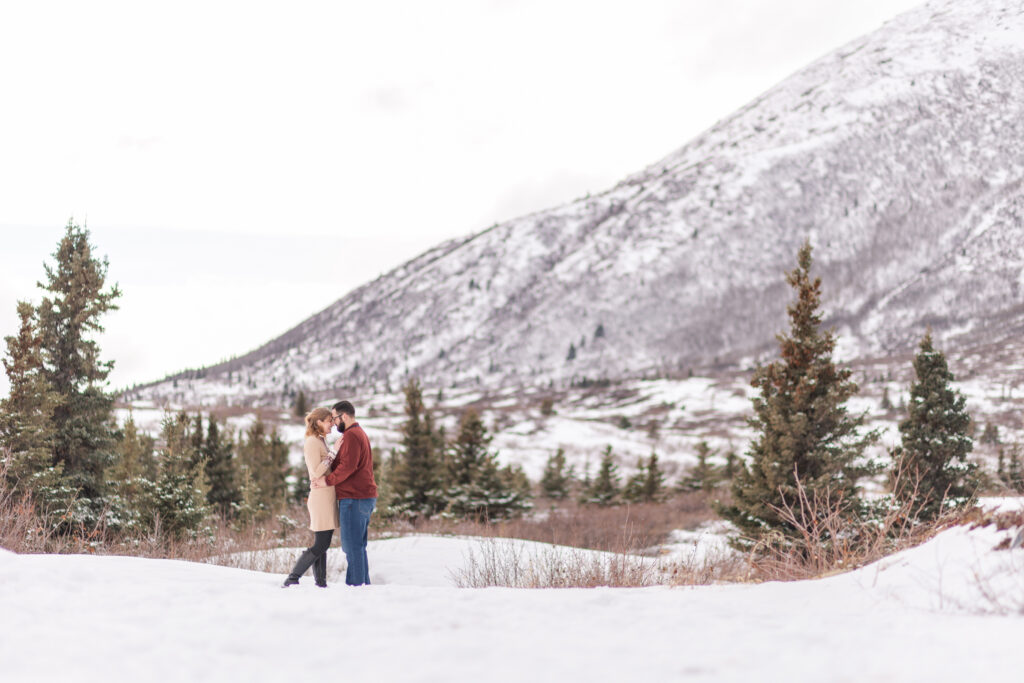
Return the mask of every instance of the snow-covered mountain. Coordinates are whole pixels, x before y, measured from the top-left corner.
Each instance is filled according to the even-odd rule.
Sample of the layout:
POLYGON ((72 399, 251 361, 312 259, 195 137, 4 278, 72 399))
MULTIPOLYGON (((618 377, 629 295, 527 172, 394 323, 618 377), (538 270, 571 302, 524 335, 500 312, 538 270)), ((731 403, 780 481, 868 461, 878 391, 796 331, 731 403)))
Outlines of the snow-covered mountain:
POLYGON ((1024 48, 1024 3, 1019 0, 938 0, 913 10, 807 66, 680 149, 603 193, 498 225, 463 239, 449 241, 348 294, 325 310, 251 353, 193 374, 187 391, 172 378, 132 392, 132 397, 192 399, 223 397, 266 399, 299 389, 382 388, 414 375, 433 385, 563 385, 575 379, 684 374, 690 368, 735 365, 772 352, 791 292, 782 280, 803 240, 810 239, 823 283, 827 322, 840 329, 845 357, 906 353, 929 326, 948 347, 998 342, 1024 329, 1024 48))

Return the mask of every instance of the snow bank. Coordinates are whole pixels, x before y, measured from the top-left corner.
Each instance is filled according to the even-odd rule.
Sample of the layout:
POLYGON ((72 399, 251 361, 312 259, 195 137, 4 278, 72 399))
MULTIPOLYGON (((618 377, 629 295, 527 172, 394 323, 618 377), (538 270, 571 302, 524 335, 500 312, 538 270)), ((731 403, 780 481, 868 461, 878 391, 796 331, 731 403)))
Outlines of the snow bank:
POLYGON ((1024 583, 1024 551, 991 551, 993 545, 1010 534, 989 529, 952 528, 929 543, 855 572, 817 581, 680 588, 535 590, 451 588, 446 573, 478 539, 414 537, 374 542, 370 550, 371 569, 379 583, 367 587, 318 589, 308 580, 295 589, 279 589, 280 575, 183 562, 114 557, 0 554, 0 672, 4 681, 238 680, 279 682, 303 675, 379 681, 665 681, 672 680, 719 681, 786 680, 795 683, 827 681, 1019 681, 1019 644, 1024 638, 1024 617, 984 616, 991 608, 978 591, 979 578, 997 590, 1024 583))

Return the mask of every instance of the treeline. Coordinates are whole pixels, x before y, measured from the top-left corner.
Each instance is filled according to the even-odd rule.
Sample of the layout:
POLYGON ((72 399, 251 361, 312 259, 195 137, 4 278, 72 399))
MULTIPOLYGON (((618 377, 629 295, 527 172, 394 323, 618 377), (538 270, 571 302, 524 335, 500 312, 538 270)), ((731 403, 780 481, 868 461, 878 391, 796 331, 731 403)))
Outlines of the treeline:
POLYGON ((449 438, 436 423, 430 410, 424 405, 421 385, 413 379, 404 387, 406 419, 402 427, 402 442, 378 471, 382 513, 414 519, 423 519, 440 515, 493 521, 517 516, 532 508, 532 486, 520 466, 499 466, 496 452, 491 449, 492 438, 478 412, 472 408, 466 409, 461 417, 456 434, 449 438))

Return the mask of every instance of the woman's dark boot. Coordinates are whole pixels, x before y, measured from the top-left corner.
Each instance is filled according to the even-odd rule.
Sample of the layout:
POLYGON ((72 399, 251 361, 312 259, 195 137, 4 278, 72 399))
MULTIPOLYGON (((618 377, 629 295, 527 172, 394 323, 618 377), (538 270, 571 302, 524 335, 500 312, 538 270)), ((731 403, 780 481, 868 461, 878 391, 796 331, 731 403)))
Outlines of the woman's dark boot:
POLYGON ((316 559, 313 553, 307 548, 300 556, 290 573, 283 583, 283 587, 287 587, 293 585, 299 584, 299 579, 309 568, 314 563, 316 559))
POLYGON ((315 583, 319 587, 327 587, 326 577, 327 569, 326 564, 327 554, 325 553, 316 559, 312 566, 315 583))

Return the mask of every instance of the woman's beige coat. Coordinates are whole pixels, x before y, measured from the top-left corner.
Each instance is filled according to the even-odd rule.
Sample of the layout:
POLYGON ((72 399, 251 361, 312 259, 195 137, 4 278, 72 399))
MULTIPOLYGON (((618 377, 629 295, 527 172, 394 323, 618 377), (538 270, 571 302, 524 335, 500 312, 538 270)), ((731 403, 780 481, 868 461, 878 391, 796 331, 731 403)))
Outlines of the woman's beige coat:
MULTIPOLYGON (((335 487, 330 486, 322 488, 310 489, 307 504, 310 515, 310 529, 314 531, 325 531, 339 528, 338 514, 335 487)), ((324 475, 329 471, 329 463, 323 462, 328 456, 327 446, 322 439, 312 436, 307 436, 304 445, 304 457, 311 481, 324 475)))

